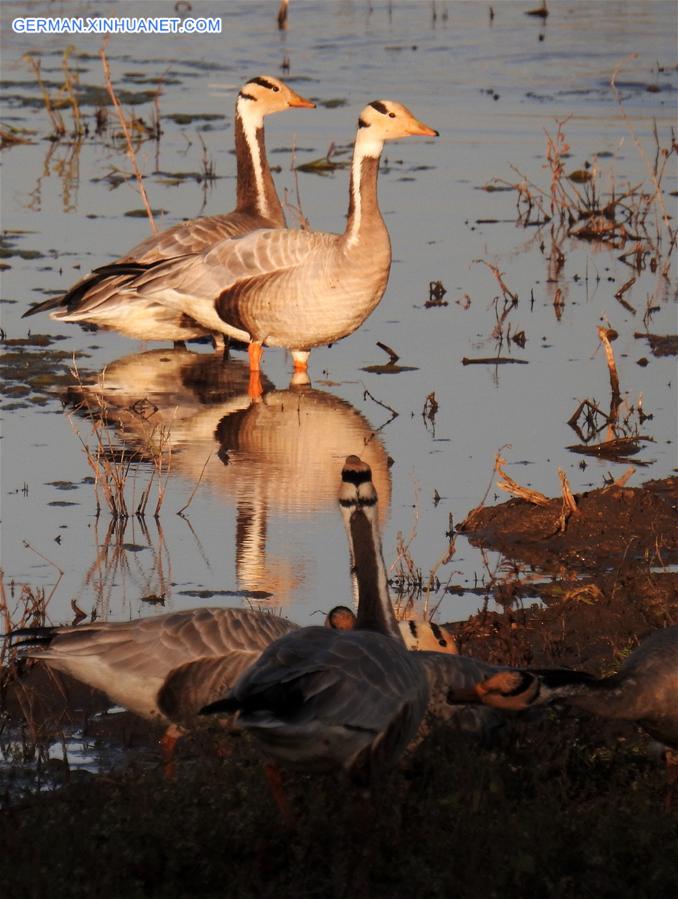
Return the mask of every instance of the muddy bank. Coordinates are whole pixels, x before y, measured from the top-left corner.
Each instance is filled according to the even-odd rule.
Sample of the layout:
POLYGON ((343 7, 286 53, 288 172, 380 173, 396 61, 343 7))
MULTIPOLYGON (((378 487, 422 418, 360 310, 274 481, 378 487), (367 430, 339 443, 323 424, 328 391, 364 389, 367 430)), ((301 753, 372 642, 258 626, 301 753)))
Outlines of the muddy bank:
POLYGON ((559 497, 540 507, 516 498, 497 506, 475 509, 459 528, 476 545, 499 551, 516 562, 514 573, 491 585, 493 598, 504 607, 504 613, 481 612, 455 627, 462 652, 498 662, 521 665, 568 665, 606 674, 653 629, 678 622, 678 573, 668 569, 678 563, 678 478, 673 477, 634 488, 609 487, 576 496, 577 510, 568 517, 563 533, 559 529, 563 503, 559 497))
POLYGON ((638 488, 612 486, 575 495, 577 509, 567 519, 564 531, 559 526, 563 504, 561 498, 553 499, 546 505, 535 505, 518 498, 494 507, 482 507, 470 513, 458 529, 469 537, 470 543, 499 551, 513 559, 518 559, 544 572, 557 574, 566 569, 582 572, 595 572, 601 569, 609 569, 623 562, 648 557, 658 565, 675 564, 678 560, 678 477, 651 481, 638 488))

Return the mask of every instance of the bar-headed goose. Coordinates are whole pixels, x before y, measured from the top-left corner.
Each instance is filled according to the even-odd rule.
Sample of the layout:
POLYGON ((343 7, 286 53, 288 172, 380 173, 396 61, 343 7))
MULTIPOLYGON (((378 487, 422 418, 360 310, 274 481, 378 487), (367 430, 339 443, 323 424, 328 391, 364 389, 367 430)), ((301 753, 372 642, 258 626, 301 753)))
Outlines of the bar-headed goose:
POLYGON ((223 694, 272 641, 296 628, 294 622, 267 613, 233 608, 198 608, 129 621, 21 629, 8 635, 24 656, 39 660, 106 694, 110 700, 145 718, 167 725, 166 746, 169 750, 178 736, 195 723, 195 717, 202 706, 223 694))
POLYGON ((65 294, 36 305, 24 313, 24 317, 50 309, 52 318, 68 322, 85 322, 106 329, 113 329, 131 338, 143 340, 172 340, 176 342, 212 334, 212 329, 205 327, 183 312, 140 296, 121 295, 120 291, 150 264, 190 254, 202 253, 222 240, 242 236, 256 229, 284 228, 286 223, 267 160, 264 139, 264 116, 293 108, 314 108, 315 104, 301 96, 281 80, 268 75, 255 77, 243 85, 236 100, 234 125, 237 172, 237 207, 229 214, 201 217, 180 223, 142 241, 116 262, 99 267, 80 280, 65 294))
MULTIPOLYGON (((429 621, 404 618, 397 621, 404 642, 408 649, 412 651, 430 650, 443 653, 458 654, 458 647, 453 633, 445 626, 429 621)), ((356 624, 356 616, 352 609, 341 604, 331 609, 326 618, 325 625, 338 630, 347 630, 354 629, 356 624)))
POLYGON ((651 736, 668 747, 667 760, 678 764, 678 625, 654 632, 629 656, 616 674, 598 679, 583 672, 562 670, 514 671, 498 672, 474 685, 469 692, 452 691, 450 698, 472 700, 501 709, 521 710, 538 703, 559 702, 580 708, 602 717, 635 722, 651 736))
POLYGON ((415 654, 407 652, 388 599, 377 520, 377 498, 369 467, 357 457, 349 455, 344 466, 339 500, 356 568, 359 590, 359 605, 355 630, 340 631, 321 626, 301 628, 274 642, 236 684, 227 697, 206 707, 202 713, 239 712, 238 723, 251 733, 272 759, 286 766, 309 770, 345 770, 354 782, 367 784, 382 767, 395 764, 420 725, 428 703, 428 683, 415 654))
POLYGON ((235 241, 223 241, 206 252, 154 266, 128 286, 130 291, 166 304, 200 322, 207 329, 250 342, 249 353, 251 370, 259 371, 263 344, 290 349, 296 370, 306 370, 309 351, 315 346, 335 342, 356 330, 377 306, 386 288, 391 264, 390 238, 377 201, 377 175, 384 142, 412 136, 436 136, 438 132, 416 119, 406 107, 394 101, 378 100, 366 106, 360 114, 351 170, 348 217, 344 234, 291 230, 260 230, 235 241))

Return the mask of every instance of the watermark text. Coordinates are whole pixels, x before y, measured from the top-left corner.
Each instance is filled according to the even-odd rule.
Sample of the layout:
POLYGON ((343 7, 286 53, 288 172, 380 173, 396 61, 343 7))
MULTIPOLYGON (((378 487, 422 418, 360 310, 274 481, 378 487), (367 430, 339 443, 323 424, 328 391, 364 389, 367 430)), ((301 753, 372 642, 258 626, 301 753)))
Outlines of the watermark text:
POLYGON ((97 16, 95 17, 18 17, 13 20, 12 28, 15 33, 38 34, 219 34, 223 31, 221 18, 217 17, 182 18, 178 17, 111 17, 97 16))

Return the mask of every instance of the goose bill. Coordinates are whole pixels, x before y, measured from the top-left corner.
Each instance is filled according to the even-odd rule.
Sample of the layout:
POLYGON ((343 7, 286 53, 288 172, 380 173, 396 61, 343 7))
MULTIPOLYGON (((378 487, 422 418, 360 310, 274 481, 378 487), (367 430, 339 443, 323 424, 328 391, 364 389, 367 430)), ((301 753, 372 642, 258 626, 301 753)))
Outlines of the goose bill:
POLYGON ((408 126, 408 133, 413 136, 424 136, 435 137, 439 136, 439 132, 422 122, 415 119, 408 126))
POLYGON ((295 92, 288 86, 289 94, 288 102, 290 107, 301 108, 316 108, 316 104, 313 102, 303 97, 295 92))

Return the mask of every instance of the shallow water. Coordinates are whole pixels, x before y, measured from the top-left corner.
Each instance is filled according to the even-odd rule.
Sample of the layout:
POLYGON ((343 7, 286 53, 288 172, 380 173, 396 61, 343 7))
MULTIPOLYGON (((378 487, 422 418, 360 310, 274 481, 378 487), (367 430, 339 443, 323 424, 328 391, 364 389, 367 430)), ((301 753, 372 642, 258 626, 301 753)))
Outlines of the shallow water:
MULTIPOLYGON (((58 394, 5 395, 2 407, 3 568, 14 606, 22 584, 53 590, 48 615, 55 623, 72 618, 71 599, 86 612, 118 618, 202 604, 264 602, 301 621, 350 597, 347 551, 335 500, 341 461, 355 451, 372 463, 380 494, 387 564, 396 558, 396 532, 417 530, 409 550, 425 577, 446 550, 450 515, 458 523, 485 495, 499 448, 514 479, 552 496, 559 491, 559 466, 575 491, 598 486, 628 466, 575 455, 566 448, 580 440, 566 422, 585 397, 609 405, 608 373, 595 328, 606 321, 620 333, 614 345, 624 400, 652 415, 640 431, 655 442, 644 444, 634 482, 668 475, 676 465, 675 357, 654 357, 639 332, 648 297, 657 308, 648 327, 653 334, 676 333, 676 284, 645 269, 625 296, 635 315, 613 297, 633 272, 602 244, 564 239, 564 267, 553 281, 549 230, 516 226, 515 193, 479 190, 494 178, 519 181, 516 170, 548 190, 544 132, 567 118, 568 172, 591 162, 603 170, 605 189, 648 182, 646 162, 654 158, 653 122, 666 146, 676 98, 674 3, 553 3, 547 23, 523 16, 530 3, 496 3, 493 23, 484 3, 291 2, 289 31, 277 32, 274 3, 200 4, 199 15, 222 15, 225 33, 211 37, 112 36, 108 49, 114 83, 147 121, 153 108, 146 93, 162 77, 162 139, 138 150, 153 208, 167 210, 158 224, 232 209, 234 193, 231 117, 236 88, 255 73, 279 74, 320 105, 316 112, 296 111, 267 120, 267 144, 279 191, 295 196, 291 146, 299 163, 322 157, 330 143, 350 145, 359 108, 376 97, 396 97, 442 134, 438 140, 413 140, 386 147, 379 197, 391 235, 394 259, 387 295, 367 323, 348 339, 311 356, 312 388, 289 387, 291 366, 282 351, 268 350, 263 363, 269 389, 261 406, 250 406, 240 357, 222 371, 203 346, 190 356, 41 318, 20 319, 28 304, 67 288, 87 270, 114 259, 149 233, 145 218, 125 216, 141 206, 135 187, 104 176, 129 172, 129 162, 119 146, 90 137, 79 147, 45 140, 51 127, 23 52, 39 54, 45 80, 61 84, 63 49, 71 42, 83 92, 82 110, 91 123, 102 81, 96 37, 15 36, 6 25, 16 15, 59 15, 54 4, 3 3, 3 124, 35 130, 32 144, 7 148, 2 155, 2 213, 7 249, 2 276, 2 328, 9 339, 39 333, 65 338, 51 348, 77 358, 84 383, 105 370, 99 395, 115 405, 108 442, 139 451, 148 445, 147 416, 129 413, 140 402, 169 428, 173 461, 160 517, 113 528, 105 511, 96 519, 96 499, 81 441, 91 442, 89 421, 63 409, 58 394), (463 357, 494 356, 496 279, 480 259, 496 265, 520 301, 507 320, 528 338, 524 349, 504 344, 500 352, 527 361, 528 365, 462 365, 463 357), (200 131, 219 178, 208 188, 184 174, 202 171, 200 131), (395 348, 406 371, 383 374, 363 370, 387 361, 376 340, 395 348), (431 280, 446 285, 445 306, 426 308, 431 280), (422 414, 432 392, 439 406, 433 422, 422 414), (611 73, 623 63, 617 78, 622 107, 609 86, 611 73), (175 515, 199 485, 184 518, 175 515), (561 289, 560 317, 553 303, 561 289)), ((330 175, 299 174, 303 210, 315 229, 343 228, 349 174, 341 169, 330 175)), ((502 562, 495 556, 485 560, 460 537, 452 561, 437 571, 441 581, 473 588, 502 562)), ((483 600, 472 593, 436 596, 441 620, 464 618, 483 600)), ((143 461, 132 468, 137 498, 151 471, 143 461)), ((676 166, 665 179, 665 195, 675 214, 676 166)), ((144 14, 167 13, 167 5, 144 3, 144 14)), ((93 13, 85 2, 68 7, 68 15, 93 13)))

